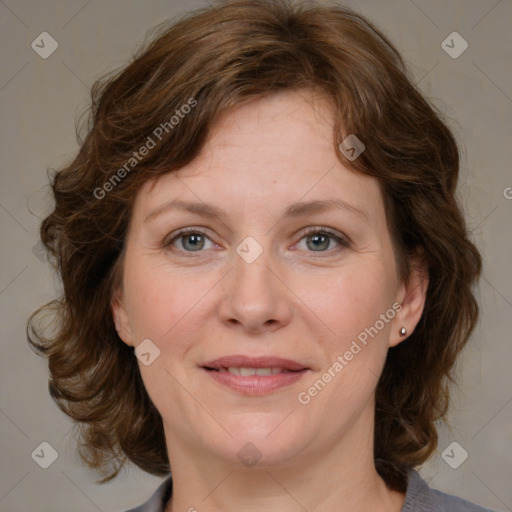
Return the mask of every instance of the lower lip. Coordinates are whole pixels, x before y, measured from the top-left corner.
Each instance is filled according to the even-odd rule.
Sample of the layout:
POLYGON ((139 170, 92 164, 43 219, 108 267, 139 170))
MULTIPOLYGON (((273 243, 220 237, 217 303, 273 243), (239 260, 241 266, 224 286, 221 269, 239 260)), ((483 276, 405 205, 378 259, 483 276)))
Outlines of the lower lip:
POLYGON ((267 394, 278 389, 292 384, 301 379, 308 370, 304 369, 299 371, 288 372, 265 376, 242 376, 226 371, 221 372, 212 370, 207 370, 203 368, 215 381, 232 389, 246 395, 251 395, 255 396, 267 394))

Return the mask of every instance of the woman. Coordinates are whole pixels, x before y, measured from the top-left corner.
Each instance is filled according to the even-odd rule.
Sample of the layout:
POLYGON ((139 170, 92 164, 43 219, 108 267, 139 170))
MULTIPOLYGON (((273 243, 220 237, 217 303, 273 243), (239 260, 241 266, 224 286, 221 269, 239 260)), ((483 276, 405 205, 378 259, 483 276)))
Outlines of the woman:
POLYGON ((478 309, 472 288, 481 270, 480 254, 467 236, 463 215, 454 197, 458 174, 458 149, 451 131, 416 89, 397 50, 371 23, 347 8, 319 6, 302 7, 282 1, 234 1, 199 11, 164 29, 124 70, 94 87, 92 125, 74 162, 54 176, 55 209, 42 223, 41 238, 56 261, 64 286, 63 297, 52 304, 61 329, 47 335, 32 322, 31 343, 49 358, 51 394, 63 410, 81 425, 82 457, 108 479, 114 477, 128 459, 154 475, 172 474, 139 511, 301 510, 316 511, 480 511, 485 509, 429 488, 413 468, 426 461, 438 445, 435 422, 446 415, 451 368, 476 324, 478 309))

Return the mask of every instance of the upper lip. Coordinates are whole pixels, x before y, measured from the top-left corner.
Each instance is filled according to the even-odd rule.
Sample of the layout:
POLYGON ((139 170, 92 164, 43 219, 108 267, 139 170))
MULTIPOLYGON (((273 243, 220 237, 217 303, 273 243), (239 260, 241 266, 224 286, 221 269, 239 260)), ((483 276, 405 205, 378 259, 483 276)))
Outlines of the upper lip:
POLYGON ((264 368, 277 367, 293 371, 297 371, 307 369, 307 367, 295 361, 288 359, 277 357, 268 356, 258 357, 254 357, 242 355, 233 355, 219 358, 208 362, 202 365, 202 367, 215 369, 235 367, 236 368, 264 368))

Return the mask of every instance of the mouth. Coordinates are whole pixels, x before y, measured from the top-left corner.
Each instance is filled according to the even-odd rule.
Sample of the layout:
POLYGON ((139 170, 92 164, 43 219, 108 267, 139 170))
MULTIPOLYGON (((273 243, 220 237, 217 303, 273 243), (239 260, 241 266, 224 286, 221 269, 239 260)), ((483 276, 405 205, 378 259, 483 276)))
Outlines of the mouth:
POLYGON ((280 367, 265 367, 261 368, 247 367, 243 367, 213 368, 205 367, 206 370, 221 372, 227 372, 244 377, 256 375, 261 376, 266 376, 289 372, 293 371, 280 367))
POLYGON ((293 360, 273 357, 250 357, 237 355, 220 358, 206 363, 201 368, 220 384, 228 387, 242 394, 260 396, 297 382, 311 369, 293 360))

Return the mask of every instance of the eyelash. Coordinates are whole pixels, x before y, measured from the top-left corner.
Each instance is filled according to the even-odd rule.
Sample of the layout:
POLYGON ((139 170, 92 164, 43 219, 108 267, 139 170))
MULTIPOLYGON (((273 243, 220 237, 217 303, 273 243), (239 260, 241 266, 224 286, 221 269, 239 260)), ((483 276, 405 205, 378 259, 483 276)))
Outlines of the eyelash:
MULTIPOLYGON (((351 247, 352 244, 349 238, 345 236, 342 237, 326 227, 320 226, 308 228, 304 231, 298 243, 312 234, 322 235, 326 235, 335 240, 340 245, 333 250, 321 251, 307 251, 313 254, 317 252, 320 254, 326 254, 331 255, 347 248, 351 247)), ((204 236, 214 243, 207 234, 206 232, 199 228, 192 228, 184 228, 176 233, 171 239, 166 239, 162 245, 163 248, 169 248, 177 240, 188 235, 195 234, 199 234, 204 236)), ((191 254, 186 257, 193 257, 194 252, 205 252, 201 250, 195 251, 186 251, 182 249, 173 249, 179 252, 191 254)))

